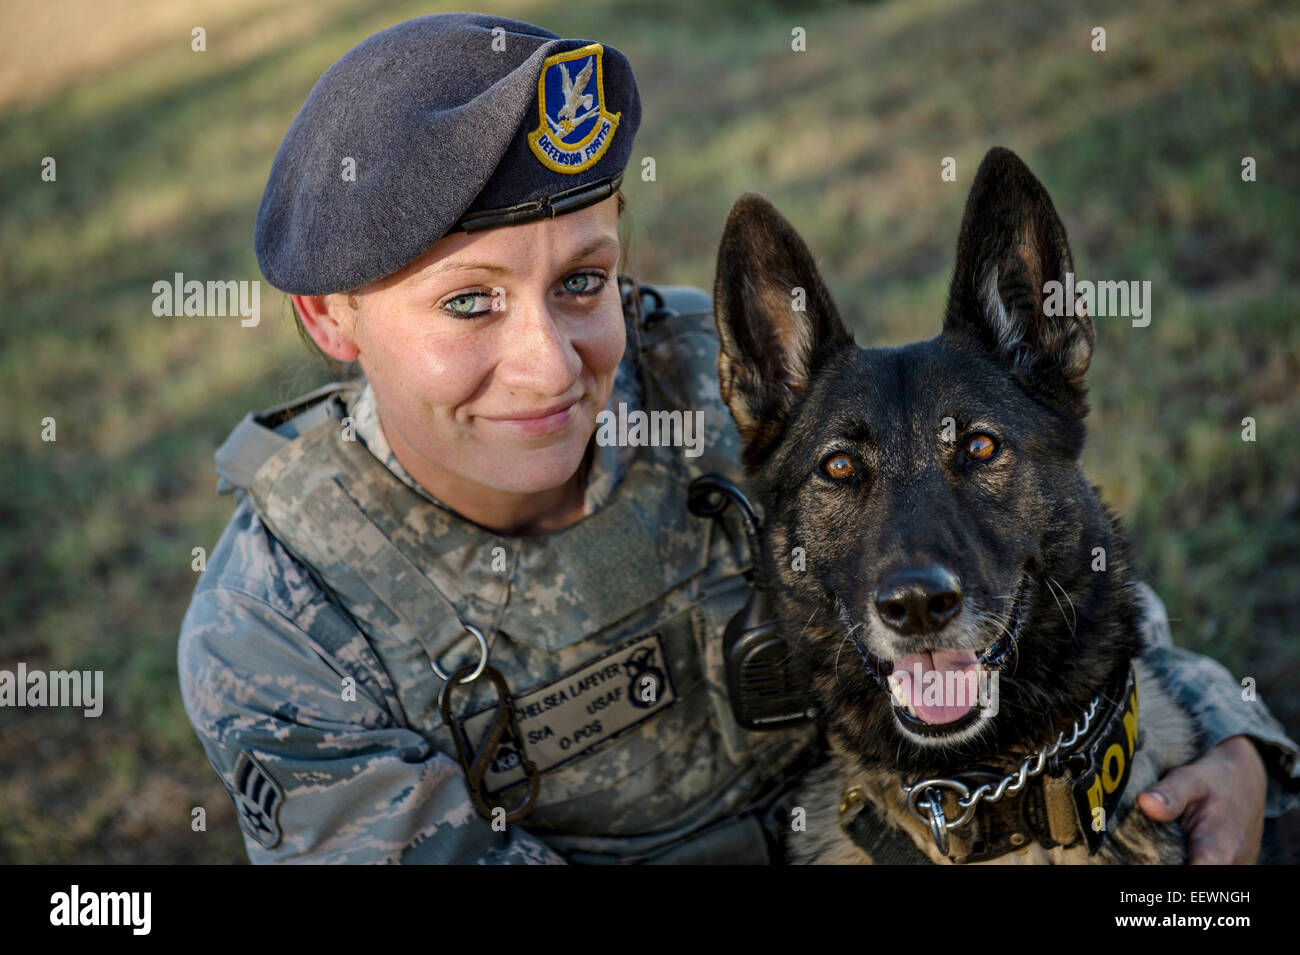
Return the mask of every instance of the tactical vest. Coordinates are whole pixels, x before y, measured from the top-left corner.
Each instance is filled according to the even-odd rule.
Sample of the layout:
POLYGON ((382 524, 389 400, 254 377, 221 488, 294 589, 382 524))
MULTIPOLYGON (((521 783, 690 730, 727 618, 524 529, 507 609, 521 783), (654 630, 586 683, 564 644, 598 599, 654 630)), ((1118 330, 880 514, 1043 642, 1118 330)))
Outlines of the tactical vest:
MULTIPOLYGON (((722 631, 748 598, 750 554, 737 516, 708 520, 687 513, 687 486, 698 475, 717 471, 745 487, 738 435, 716 387, 717 344, 707 295, 695 289, 661 289, 661 306, 641 321, 628 315, 628 353, 641 382, 644 412, 704 411, 703 454, 688 458, 680 446, 640 446, 630 470, 601 507, 569 527, 538 537, 509 537, 481 528, 412 490, 348 433, 346 418, 362 384, 343 382, 244 419, 217 453, 220 492, 245 491, 266 527, 353 619, 367 640, 327 650, 388 708, 397 724, 415 729, 437 750, 455 759, 456 749, 436 705, 443 683, 430 661, 448 675, 481 657, 469 623, 486 636, 489 661, 510 683, 524 753, 543 770, 538 801, 520 825, 575 861, 642 859, 697 842, 686 858, 765 862, 765 838, 752 818, 740 825, 726 822, 771 803, 774 780, 807 753, 815 732, 807 725, 774 732, 749 732, 736 724, 726 695, 722 631)), ((472 741, 485 732, 497 699, 486 679, 455 687, 455 709, 472 741)), ((503 745, 485 781, 507 807, 522 801, 520 756, 503 745)))

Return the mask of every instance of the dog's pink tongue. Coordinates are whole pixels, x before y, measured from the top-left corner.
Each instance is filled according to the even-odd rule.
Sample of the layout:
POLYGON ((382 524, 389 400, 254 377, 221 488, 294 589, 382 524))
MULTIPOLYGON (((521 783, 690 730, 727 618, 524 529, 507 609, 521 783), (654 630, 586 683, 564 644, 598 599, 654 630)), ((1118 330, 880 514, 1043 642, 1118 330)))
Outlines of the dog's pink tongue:
POLYGON ((976 657, 972 651, 937 650, 911 654, 895 662, 891 680, 900 684, 908 703, 922 721, 932 724, 942 724, 955 721, 970 711, 977 701, 977 683, 966 673, 979 665, 976 657))

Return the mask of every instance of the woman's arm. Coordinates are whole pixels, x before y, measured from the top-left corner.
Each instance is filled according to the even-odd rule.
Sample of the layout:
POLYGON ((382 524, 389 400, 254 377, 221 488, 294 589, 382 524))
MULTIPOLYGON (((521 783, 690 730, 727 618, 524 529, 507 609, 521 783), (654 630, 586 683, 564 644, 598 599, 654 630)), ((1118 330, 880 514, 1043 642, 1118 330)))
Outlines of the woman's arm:
POLYGON ((516 824, 496 832, 472 807, 461 768, 412 729, 399 725, 383 702, 383 692, 361 668, 340 663, 347 650, 364 647, 364 638, 353 623, 269 536, 250 512, 237 512, 196 591, 182 625, 178 654, 181 689, 186 711, 210 761, 234 801, 252 862, 375 863, 553 863, 565 860, 516 824), (344 679, 360 675, 346 691, 344 679))
POLYGON ((1221 664, 1205 656, 1173 646, 1164 606, 1153 591, 1141 584, 1146 606, 1145 660, 1152 666, 1167 689, 1191 712, 1203 736, 1203 752, 1194 762, 1169 772, 1138 801, 1143 811, 1156 821, 1179 821, 1190 837, 1192 863, 1253 863, 1258 855, 1264 818, 1278 816, 1300 805, 1300 749, 1257 696, 1243 693, 1243 688, 1221 664))

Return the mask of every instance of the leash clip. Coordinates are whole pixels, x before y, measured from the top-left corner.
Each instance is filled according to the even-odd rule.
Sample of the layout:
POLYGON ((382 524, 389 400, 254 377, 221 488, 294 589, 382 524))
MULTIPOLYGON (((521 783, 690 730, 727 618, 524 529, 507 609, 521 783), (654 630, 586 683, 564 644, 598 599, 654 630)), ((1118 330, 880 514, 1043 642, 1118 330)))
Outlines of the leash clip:
MULTIPOLYGON (((1089 730, 1101 700, 1100 696, 1093 698, 1081 721, 1073 722, 1071 734, 1059 733, 1054 743, 1023 759, 1017 771, 1004 776, 996 785, 986 782, 979 785, 974 792, 960 780, 952 778, 928 778, 902 787, 907 799, 907 809, 914 818, 929 828, 937 846, 944 855, 948 855, 948 831, 968 824, 973 818, 981 801, 991 803, 999 801, 1006 793, 1016 793, 1023 789, 1029 779, 1040 774, 1050 765, 1055 769, 1061 765, 1057 758, 1062 752, 1070 753, 1071 749, 1089 730), (942 807, 941 788, 952 789, 957 795, 957 806, 964 811, 956 820, 948 821, 942 807)), ((1072 758, 1072 754, 1064 757, 1066 764, 1072 758)))
MULTIPOLYGON (((488 804, 483 786, 483 779, 502 740, 507 736, 516 741, 522 740, 514 715, 513 700, 504 676, 484 660, 477 666, 467 665, 459 669, 444 682, 439 694, 438 704, 444 724, 451 734, 458 758, 466 776, 466 782, 473 805, 481 817, 490 822, 495 821, 494 808, 488 804), (476 679, 479 675, 486 676, 496 689, 498 700, 495 714, 478 750, 473 750, 461 723, 453 718, 451 712, 451 689, 455 686, 476 679)), ((514 822, 526 816, 534 806, 540 791, 541 775, 534 762, 529 759, 520 741, 519 749, 521 765, 529 785, 527 794, 519 805, 505 813, 505 822, 514 822)))
POLYGON ((957 779, 931 778, 919 782, 905 789, 907 797, 907 807, 910 814, 919 821, 928 826, 937 848, 945 856, 949 855, 949 842, 948 831, 966 824, 974 814, 976 801, 971 800, 970 788, 957 779), (957 795, 958 806, 965 810, 957 820, 949 822, 943 809, 941 788, 951 788, 957 795))
POLYGON ((927 810, 930 816, 929 824, 932 836, 940 853, 946 856, 949 852, 949 839, 945 816, 939 791, 934 788, 928 788, 923 796, 922 807, 927 810))

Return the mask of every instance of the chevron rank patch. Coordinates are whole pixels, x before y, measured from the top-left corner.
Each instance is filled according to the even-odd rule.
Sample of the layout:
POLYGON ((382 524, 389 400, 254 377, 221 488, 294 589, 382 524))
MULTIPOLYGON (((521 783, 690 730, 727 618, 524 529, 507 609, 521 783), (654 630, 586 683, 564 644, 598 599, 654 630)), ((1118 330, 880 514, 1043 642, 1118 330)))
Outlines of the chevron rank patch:
POLYGON ((549 57, 545 61, 538 82, 539 126, 527 136, 529 144, 536 157, 548 168, 561 173, 575 173, 588 169, 598 161, 612 142, 621 114, 606 112, 601 61, 603 50, 602 44, 595 43, 549 57))
POLYGON ((284 800, 284 791, 259 762, 247 752, 241 752, 234 769, 236 787, 233 791, 227 787, 235 804, 241 828, 265 848, 270 849, 279 844, 282 834, 278 820, 279 810, 284 800))

